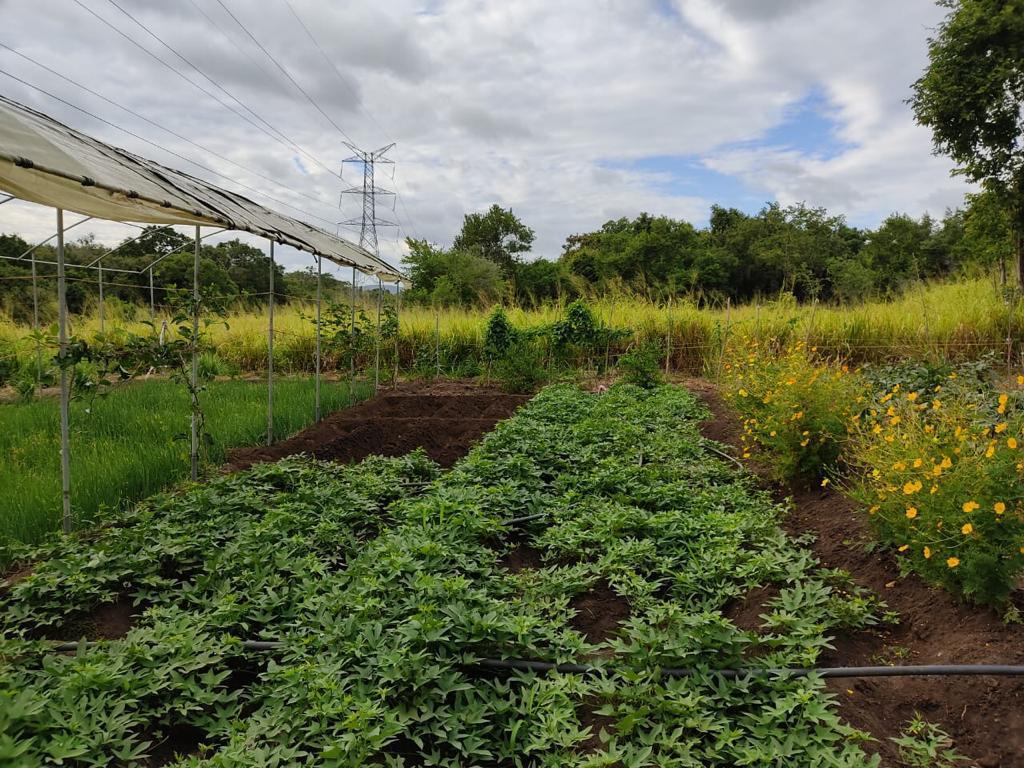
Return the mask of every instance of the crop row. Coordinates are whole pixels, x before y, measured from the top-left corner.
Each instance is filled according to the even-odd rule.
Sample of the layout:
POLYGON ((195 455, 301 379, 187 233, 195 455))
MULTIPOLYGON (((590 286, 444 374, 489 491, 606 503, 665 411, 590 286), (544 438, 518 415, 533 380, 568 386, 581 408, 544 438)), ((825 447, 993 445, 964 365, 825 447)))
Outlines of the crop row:
POLYGON ((294 458, 155 498, 84 537, 56 540, 32 553, 0 599, 0 764, 137 765, 191 733, 177 766, 284 765, 312 761, 319 765, 870 766, 859 745, 866 736, 840 723, 819 679, 794 677, 724 680, 715 668, 813 666, 835 631, 878 621, 880 608, 782 533, 777 524, 781 508, 708 450, 696 427, 705 412, 688 393, 670 386, 645 391, 622 384, 599 396, 568 386, 550 387, 488 436, 448 474, 417 454, 341 467, 294 458), (123 638, 82 646, 73 654, 47 653, 46 639, 71 639, 99 615, 98 606, 130 600, 137 608, 133 626, 123 638), (604 668, 599 677, 486 673, 473 665, 483 657, 587 662, 604 668), (580 620, 583 605, 617 605, 621 624, 609 635, 597 635, 580 620), (754 628, 737 626, 728 616, 753 590, 766 595, 754 628), (282 640, 284 647, 264 656, 245 651, 239 638, 282 640), (663 666, 693 667, 691 678, 662 679, 663 666), (530 516, 522 528, 505 522, 530 516))

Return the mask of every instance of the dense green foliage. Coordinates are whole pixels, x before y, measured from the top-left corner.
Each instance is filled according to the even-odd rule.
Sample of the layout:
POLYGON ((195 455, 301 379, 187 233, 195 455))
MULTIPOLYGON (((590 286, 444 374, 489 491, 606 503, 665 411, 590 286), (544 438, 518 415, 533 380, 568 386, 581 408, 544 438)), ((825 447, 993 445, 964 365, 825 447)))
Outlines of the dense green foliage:
POLYGON ((1024 236, 1024 145, 1020 139, 1024 130, 1024 4, 1019 0, 939 0, 951 10, 929 43, 929 65, 924 74, 915 84, 911 102, 918 122, 932 128, 935 150, 950 156, 959 166, 958 170, 972 181, 979 182, 1000 200, 1015 230, 1019 282, 1024 285, 1024 251, 1020 242, 1024 236))
MULTIPOLYGON (((101 508, 139 500, 188 476, 189 466, 189 396, 186 390, 169 380, 154 380, 123 385, 98 398, 76 400, 71 406, 72 510, 82 524, 94 519, 101 508)), ((57 528, 60 513, 59 412, 55 398, 43 398, 30 403, 0 404, 0 479, 0 541, 7 537, 33 542, 57 528)), ((207 430, 213 441, 206 456, 213 463, 223 462, 227 448, 260 443, 266 436, 266 384, 252 381, 214 381, 200 395, 207 430)), ((281 439, 313 421, 313 383, 308 379, 281 379, 275 382, 275 435, 281 439)), ((368 396, 371 387, 359 383, 351 396, 347 384, 329 382, 322 387, 322 404, 325 414, 368 396)), ((216 358, 207 358, 206 366, 216 365, 216 358)))
MULTIPOLYGON (((153 270, 154 300, 158 308, 164 307, 166 289, 174 287, 191 289, 194 264, 193 239, 175 231, 150 226, 132 243, 127 237, 115 252, 103 258, 105 291, 104 300, 127 317, 142 316, 150 301, 149 273, 133 274, 113 270, 138 270, 159 259, 153 270)), ((201 245, 200 279, 205 291, 244 301, 250 299, 264 303, 269 289, 270 258, 265 251, 235 239, 213 245, 201 245)), ((0 300, 0 310, 22 323, 31 321, 33 308, 30 286, 31 268, 28 258, 18 262, 0 258, 0 300)), ((98 301, 98 277, 96 269, 68 269, 68 310, 78 314, 98 301)), ((275 294, 282 303, 295 296, 308 299, 315 295, 315 268, 286 274, 280 264, 275 263, 275 294)), ((37 269, 39 278, 41 321, 48 323, 56 318, 55 265, 39 263, 37 269)), ((66 259, 69 263, 88 264, 111 249, 99 243, 90 235, 65 244, 66 259)), ((0 257, 18 257, 31 246, 19 236, 0 234, 0 257)), ((341 300, 352 286, 325 273, 322 277, 322 293, 327 298, 341 300)), ((55 262, 56 255, 53 245, 45 245, 35 251, 36 258, 41 261, 55 262)))
POLYGON ((1003 265, 1013 245, 1002 202, 990 193, 969 196, 967 210, 948 211, 940 222, 927 215, 917 219, 901 214, 890 215, 874 230, 856 228, 822 208, 770 204, 754 215, 714 205, 707 228, 699 229, 687 222, 643 213, 634 219, 623 218, 605 223, 598 231, 569 236, 559 260, 520 261, 521 249, 501 255, 500 270, 477 249, 463 251, 458 244, 466 242, 466 227, 449 250, 418 240, 407 240, 410 252, 407 261, 415 288, 408 294, 413 302, 455 305, 489 304, 500 298, 526 307, 583 295, 625 292, 658 300, 683 296, 697 303, 746 301, 789 293, 801 301, 855 302, 873 297, 897 295, 910 283, 1003 265))
POLYGON ((0 598, 0 760, 71 765, 138 764, 174 733, 195 733, 176 766, 390 765, 645 766, 877 766, 859 750, 859 734, 839 721, 819 680, 781 677, 724 681, 716 667, 812 665, 836 628, 874 622, 874 606, 783 535, 771 499, 706 451, 695 423, 707 414, 681 389, 620 386, 599 397, 568 386, 548 389, 490 435, 446 476, 418 455, 342 467, 292 459, 154 499, 85 538, 60 540, 24 557, 35 565, 0 598), (142 613, 128 636, 56 656, 32 637, 69 637, 96 606, 130 597, 142 613), (629 603, 629 617, 614 638, 595 645, 571 627, 575 596, 607 588, 629 603), (488 656, 566 661, 589 659, 606 670, 600 677, 484 673, 472 662, 488 656), (779 590, 764 606, 759 632, 739 629, 722 613, 730 602, 768 583, 779 590), (500 563, 520 535, 538 550, 543 566, 511 573, 500 563), (236 638, 281 638, 285 648, 263 656, 245 652, 236 638), (662 666, 693 666, 692 678, 661 679, 662 666), (538 513, 519 535, 501 521, 538 513))

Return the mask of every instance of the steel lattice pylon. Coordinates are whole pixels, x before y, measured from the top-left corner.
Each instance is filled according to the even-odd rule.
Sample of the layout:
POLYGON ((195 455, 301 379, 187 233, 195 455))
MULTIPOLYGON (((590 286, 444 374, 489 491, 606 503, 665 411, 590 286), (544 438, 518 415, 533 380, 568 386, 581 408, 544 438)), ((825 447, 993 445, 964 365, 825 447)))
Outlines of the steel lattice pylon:
POLYGON ((342 179, 344 175, 344 164, 349 163, 357 163, 362 165, 362 183, 342 190, 339 200, 339 208, 344 195, 359 195, 363 198, 361 216, 339 222, 339 226, 359 227, 360 236, 359 245, 379 257, 377 227, 386 226, 398 226, 396 222, 377 217, 377 197, 395 197, 395 192, 375 185, 375 166, 380 163, 393 165, 394 161, 385 156, 396 144, 393 143, 373 151, 362 150, 347 142, 346 145, 354 154, 342 162, 342 179))

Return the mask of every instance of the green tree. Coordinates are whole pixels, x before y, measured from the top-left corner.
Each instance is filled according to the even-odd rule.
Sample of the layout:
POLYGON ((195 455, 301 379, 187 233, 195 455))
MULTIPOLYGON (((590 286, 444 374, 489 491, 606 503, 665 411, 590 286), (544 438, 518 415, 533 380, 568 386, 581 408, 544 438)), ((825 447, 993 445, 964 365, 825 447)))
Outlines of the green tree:
POLYGON ((529 252, 535 237, 534 231, 528 227, 509 209, 504 209, 495 204, 485 213, 473 213, 465 216, 462 229, 453 242, 452 250, 472 253, 493 262, 499 266, 504 277, 509 278, 514 277, 515 267, 522 254, 529 252))
POLYGON ((1024 126, 1024 0, 939 0, 950 11, 929 43, 929 64, 923 76, 915 82, 913 95, 909 101, 918 122, 932 129, 935 150, 950 156, 959 166, 957 171, 997 195, 1009 211, 1014 232, 1018 280, 1024 286, 1024 144, 1021 137, 1024 126))
POLYGON ((421 303, 433 303, 445 305, 470 305, 491 303, 501 297, 505 287, 497 265, 469 251, 447 250, 423 240, 408 238, 406 242, 410 252, 404 260, 414 287, 405 295, 409 301, 421 303))

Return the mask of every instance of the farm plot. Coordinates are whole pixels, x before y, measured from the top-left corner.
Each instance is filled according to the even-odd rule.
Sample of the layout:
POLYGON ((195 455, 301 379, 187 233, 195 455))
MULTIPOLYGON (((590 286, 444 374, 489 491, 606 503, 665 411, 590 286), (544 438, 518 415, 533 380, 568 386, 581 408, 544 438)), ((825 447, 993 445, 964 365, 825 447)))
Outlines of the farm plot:
POLYGON ((65 765, 485 765, 860 766, 873 763, 860 748, 867 735, 841 724, 819 679, 797 677, 724 679, 716 668, 812 666, 835 632, 878 622, 881 606, 817 562, 778 528, 780 508, 706 448, 696 425, 707 412, 683 389, 618 387, 599 397, 568 386, 549 388, 493 431, 447 474, 421 453, 343 466, 296 458, 259 466, 174 495, 158 496, 90 536, 49 544, 7 579, 0 605, 0 761, 28 765, 60 761, 65 765), (496 673, 483 658, 586 662, 602 669, 600 675, 496 673), (47 641, 84 637, 109 638, 56 654, 47 641), (245 648, 242 638, 282 642, 266 653, 245 648), (692 667, 690 677, 662 677, 662 667, 692 667))

